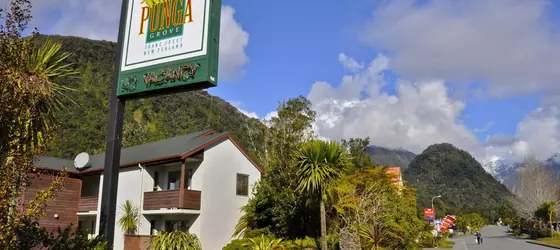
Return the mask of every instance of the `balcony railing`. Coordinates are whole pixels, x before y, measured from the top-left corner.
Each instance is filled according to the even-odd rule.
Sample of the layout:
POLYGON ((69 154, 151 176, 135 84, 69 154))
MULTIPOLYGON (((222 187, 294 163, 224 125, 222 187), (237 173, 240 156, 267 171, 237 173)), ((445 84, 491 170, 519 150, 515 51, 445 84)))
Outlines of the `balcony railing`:
POLYGON ((181 190, 177 189, 177 190, 154 191, 152 192, 144 192, 144 199, 143 210, 155 210, 168 208, 169 209, 173 208, 180 209, 187 209, 200 210, 201 198, 201 191, 190 190, 184 189, 183 195, 183 199, 180 198, 181 190))
POLYGON ((80 197, 78 203, 78 212, 82 212, 97 211, 98 199, 98 197, 96 196, 92 196, 90 197, 80 197))

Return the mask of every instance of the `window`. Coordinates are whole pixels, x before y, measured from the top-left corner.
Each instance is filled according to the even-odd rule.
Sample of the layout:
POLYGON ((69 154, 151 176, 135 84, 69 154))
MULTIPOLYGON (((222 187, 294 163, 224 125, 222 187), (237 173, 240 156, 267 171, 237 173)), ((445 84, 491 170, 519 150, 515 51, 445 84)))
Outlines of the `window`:
MULTIPOLYGON (((169 172, 168 177, 168 187, 167 185, 168 190, 176 190, 180 188, 181 183, 180 178, 181 180, 181 171, 179 170, 180 171, 175 171, 169 172)), ((190 178, 192 175, 192 170, 187 170, 185 174, 185 180, 186 180, 184 188, 189 189, 190 187, 190 178)))
POLYGON ((166 220, 165 223, 165 231, 168 232, 178 232, 176 231, 188 232, 190 225, 189 221, 187 220, 166 220))
POLYGON ((237 195, 244 196, 248 196, 249 182, 249 175, 237 174, 236 193, 237 195))
POLYGON ((180 188, 180 183, 181 171, 172 171, 174 172, 169 172, 168 177, 168 190, 175 190, 180 188))
POLYGON ((158 190, 159 184, 159 174, 156 170, 156 172, 154 172, 154 183, 153 190, 156 191, 158 190))
POLYGON ((82 177, 82 182, 81 197, 96 197, 99 195, 100 175, 88 175, 90 176, 86 176, 82 177))
POLYGON ((154 235, 156 234, 155 225, 156 221, 155 220, 151 220, 150 223, 150 235, 154 235))

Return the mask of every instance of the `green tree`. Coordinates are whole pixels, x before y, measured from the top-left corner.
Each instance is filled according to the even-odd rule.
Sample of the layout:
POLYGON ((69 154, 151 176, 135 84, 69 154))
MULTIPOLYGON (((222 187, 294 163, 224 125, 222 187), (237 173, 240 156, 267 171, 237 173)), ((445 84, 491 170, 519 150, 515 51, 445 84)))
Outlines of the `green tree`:
POLYGON ((352 158, 352 162, 355 167, 359 168, 370 167, 375 166, 371 158, 367 153, 367 149, 370 144, 370 137, 364 138, 351 138, 347 140, 344 139, 341 141, 343 146, 349 153, 352 158))
POLYGON ((375 167, 358 170, 345 175, 334 185, 330 195, 336 215, 335 225, 340 229, 340 245, 354 250, 360 247, 359 238, 355 239, 360 231, 363 239, 368 242, 365 247, 371 247, 369 243, 372 243, 371 237, 376 236, 372 240, 383 247, 398 249, 414 248, 419 234, 424 228, 424 223, 418 218, 416 208, 416 197, 414 191, 406 188, 396 186, 389 177, 385 167, 375 167), (379 228, 370 228, 375 224, 379 228))
POLYGON ((348 157, 345 150, 336 142, 326 142, 319 140, 311 140, 302 144, 300 149, 296 154, 296 163, 299 168, 297 175, 299 180, 298 191, 310 196, 319 196, 320 202, 321 234, 322 242, 321 241, 321 249, 327 249, 327 239, 326 241, 327 232, 325 202, 327 192, 333 182, 337 180, 342 172, 344 167, 348 166, 348 157))
MULTIPOLYGON (((33 164, 34 159, 45 151, 45 144, 49 141, 56 126, 53 113, 61 107, 61 99, 67 89, 58 83, 60 79, 70 76, 75 73, 65 61, 69 57, 69 53, 60 53, 61 44, 48 41, 41 46, 35 47, 29 38, 22 37, 31 18, 31 4, 29 0, 12 0, 9 10, 0 9, 0 54, 2 58, 0 62, 0 127, 0 248, 19 245, 20 238, 16 237, 17 233, 27 226, 28 222, 37 221, 45 216, 44 206, 55 198, 56 193, 63 187, 65 172, 56 176, 49 188, 39 191, 26 207, 22 210, 18 201, 26 187, 30 185, 37 172, 33 164)), ((31 37, 37 34, 33 32, 31 37)))
POLYGON ((471 232, 476 231, 478 231, 484 227, 487 223, 486 224, 486 219, 479 215, 480 214, 473 213, 469 213, 471 214, 466 214, 461 216, 457 216, 456 221, 455 223, 458 229, 464 232, 468 232, 468 228, 470 228, 471 232))
POLYGON ((254 136, 264 138, 264 153, 258 158, 266 170, 260 181, 253 189, 254 195, 246 206, 242 208, 245 214, 239 221, 235 236, 242 232, 265 228, 277 237, 288 239, 302 238, 306 236, 317 237, 320 232, 320 220, 316 212, 319 208, 319 201, 314 197, 307 197, 296 191, 299 184, 296 177, 298 169, 294 157, 302 142, 313 137, 311 125, 315 118, 315 113, 311 108, 311 103, 301 96, 280 103, 278 107, 278 116, 264 122, 270 127, 261 131, 251 131, 254 136))
POLYGON ((552 201, 548 201, 550 202, 544 202, 539 205, 534 213, 535 218, 539 219, 540 220, 545 224, 550 225, 551 231, 551 237, 553 237, 553 225, 552 223, 556 220, 557 216, 557 207, 556 202, 552 201))
POLYGON ((122 214, 118 221, 118 223, 121 228, 125 233, 126 234, 135 234, 137 230, 140 217, 139 211, 138 207, 133 204, 130 200, 127 200, 121 204, 121 208, 122 214))

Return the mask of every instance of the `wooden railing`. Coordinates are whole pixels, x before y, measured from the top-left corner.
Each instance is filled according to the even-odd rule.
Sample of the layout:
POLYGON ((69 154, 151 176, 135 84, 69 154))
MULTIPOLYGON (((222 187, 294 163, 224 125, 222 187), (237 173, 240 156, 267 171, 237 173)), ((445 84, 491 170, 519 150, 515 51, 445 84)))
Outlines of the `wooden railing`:
POLYGON ((82 212, 97 211, 98 199, 98 197, 96 196, 91 196, 89 197, 80 197, 78 203, 78 212, 82 212))
POLYGON ((180 198, 181 190, 168 190, 162 191, 144 192, 144 199, 143 210, 156 210, 164 208, 191 209, 196 210, 200 210, 201 196, 201 191, 189 190, 185 189, 183 193, 183 199, 180 198))

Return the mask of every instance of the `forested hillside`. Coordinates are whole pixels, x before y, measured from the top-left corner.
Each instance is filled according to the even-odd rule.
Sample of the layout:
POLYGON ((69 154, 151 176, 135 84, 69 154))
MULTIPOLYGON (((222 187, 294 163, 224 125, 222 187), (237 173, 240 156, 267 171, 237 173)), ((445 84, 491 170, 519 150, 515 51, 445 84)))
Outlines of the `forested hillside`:
POLYGON ((383 166, 397 166, 402 168, 403 170, 407 168, 410 163, 416 155, 409 151, 402 149, 391 149, 378 146, 370 145, 372 146, 367 147, 366 151, 370 157, 371 157, 375 164, 383 166))
POLYGON ((449 214, 460 214, 476 212, 491 220, 495 219, 506 214, 511 210, 508 202, 511 195, 504 185, 500 183, 484 170, 478 161, 467 152, 446 143, 431 145, 420 154, 415 157, 404 172, 404 178, 410 186, 417 188, 418 198, 417 202, 418 208, 424 208, 431 207, 431 198, 440 194, 442 197, 433 201, 435 205, 438 216, 449 214))
MULTIPOLYGON (((110 84, 115 58, 115 42, 97 41, 76 37, 50 36, 35 37, 37 44, 48 38, 62 43, 62 50, 73 53, 69 60, 79 72, 76 78, 64 80, 62 84, 75 90, 67 92, 68 97, 64 102, 66 107, 55 115, 60 125, 58 133, 49 147, 49 155, 59 157, 72 158, 78 153, 84 151, 94 154, 103 152, 105 148, 109 103, 110 84)), ((130 101, 126 102, 125 122, 123 128, 123 146, 130 146, 171 137, 195 131, 212 128, 219 132, 228 131, 252 154, 257 154, 256 150, 261 149, 262 138, 256 135, 265 126, 256 119, 248 118, 231 105, 218 97, 209 95, 206 91, 193 91, 130 101)))

